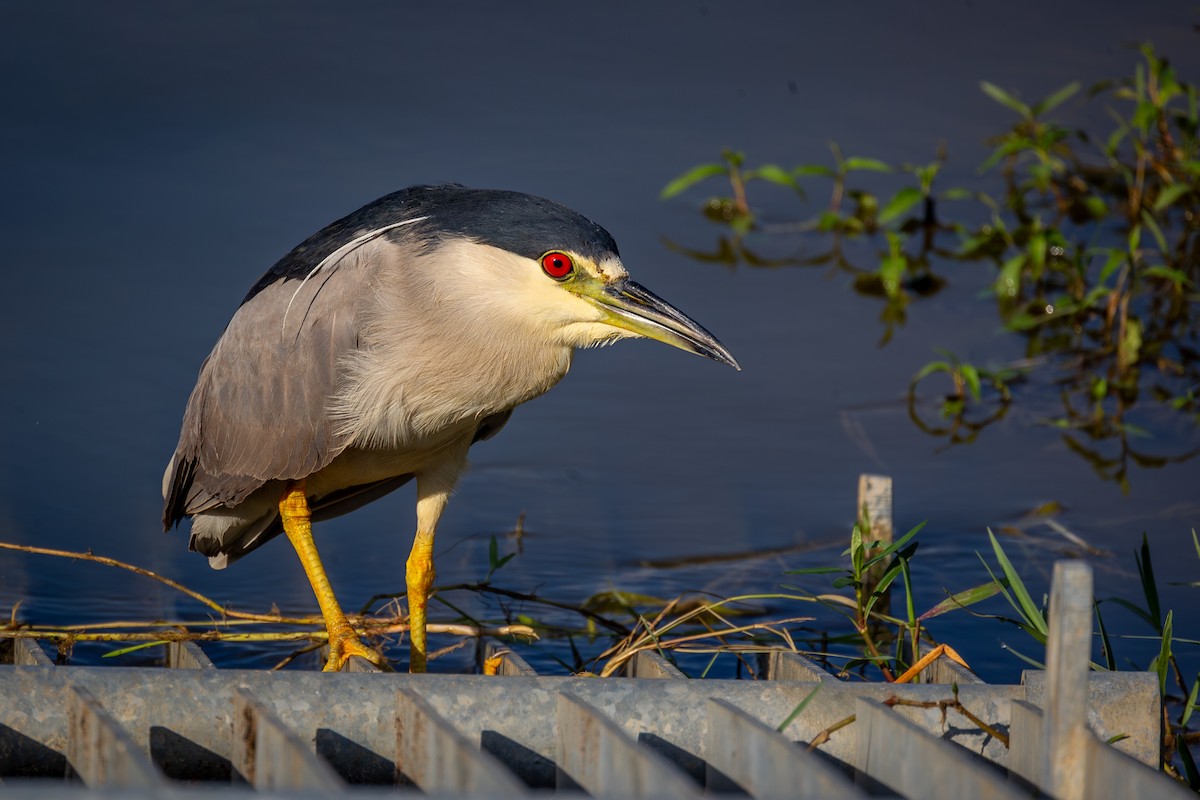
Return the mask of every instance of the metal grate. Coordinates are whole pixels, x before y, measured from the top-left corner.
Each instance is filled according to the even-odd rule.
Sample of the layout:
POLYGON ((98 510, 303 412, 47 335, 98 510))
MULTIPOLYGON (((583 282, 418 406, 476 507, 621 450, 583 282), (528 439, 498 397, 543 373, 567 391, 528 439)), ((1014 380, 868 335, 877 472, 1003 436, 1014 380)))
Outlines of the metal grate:
POLYGON ((1161 718, 1157 681, 1150 673, 1088 674, 1091 571, 1084 563, 1056 564, 1047 673, 1026 672, 1020 686, 990 686, 948 661, 931 665, 918 685, 845 683, 795 654, 775 653, 765 660, 766 681, 685 680, 661 658, 647 653, 629 666, 630 678, 605 679, 537 676, 518 656, 504 654, 499 677, 217 670, 194 644, 171 644, 166 661, 174 669, 53 667, 36 643, 18 637, 4 642, 9 665, 0 669, 0 797, 156 797, 186 787, 189 798, 251 790, 277 797, 362 795, 413 790, 462 797, 516 797, 541 790, 615 797, 695 797, 728 790, 756 797, 850 797, 882 794, 915 797, 1029 797, 1035 788, 1056 797, 1189 797, 1190 793, 1157 771, 1161 718), (964 708, 1011 739, 1011 749, 954 711, 893 705, 888 700, 941 702, 952 697, 951 681, 964 708), (814 753, 801 744, 851 714, 857 718, 814 753), (781 732, 776 728, 819 685, 806 709, 781 732), (1114 747, 1101 742, 1118 734, 1127 736, 1114 747))

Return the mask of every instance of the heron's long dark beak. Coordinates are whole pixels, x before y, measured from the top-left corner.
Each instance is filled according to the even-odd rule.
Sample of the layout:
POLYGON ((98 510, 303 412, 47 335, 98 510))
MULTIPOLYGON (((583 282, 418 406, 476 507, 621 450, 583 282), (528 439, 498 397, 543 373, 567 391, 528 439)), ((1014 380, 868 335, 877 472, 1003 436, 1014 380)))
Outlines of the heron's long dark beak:
POLYGON ((597 305, 605 314, 605 323, 659 341, 731 366, 740 371, 740 367, 730 352, 707 330, 679 310, 640 285, 625 278, 600 286, 598 291, 588 291, 585 296, 597 305))

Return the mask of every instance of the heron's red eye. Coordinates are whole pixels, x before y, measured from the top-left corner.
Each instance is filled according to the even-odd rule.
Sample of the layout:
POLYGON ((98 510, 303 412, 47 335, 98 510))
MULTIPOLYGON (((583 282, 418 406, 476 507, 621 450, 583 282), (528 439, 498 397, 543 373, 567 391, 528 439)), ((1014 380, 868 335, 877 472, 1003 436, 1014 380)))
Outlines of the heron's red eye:
POLYGON ((564 280, 572 275, 575 269, 572 259, 563 252, 552 251, 544 255, 541 260, 542 268, 547 275, 556 280, 564 280))

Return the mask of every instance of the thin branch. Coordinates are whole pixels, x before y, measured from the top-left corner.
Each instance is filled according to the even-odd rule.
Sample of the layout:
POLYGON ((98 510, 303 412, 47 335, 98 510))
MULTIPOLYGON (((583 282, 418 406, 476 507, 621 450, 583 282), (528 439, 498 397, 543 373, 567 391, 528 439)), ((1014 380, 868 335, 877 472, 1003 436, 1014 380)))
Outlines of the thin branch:
POLYGON ((230 610, 210 598, 158 573, 111 558, 96 555, 90 552, 74 552, 0 542, 0 549, 79 560, 83 560, 129 571, 157 581, 186 595, 224 616, 239 619, 290 624, 306 624, 301 620, 274 615, 249 614, 230 610))

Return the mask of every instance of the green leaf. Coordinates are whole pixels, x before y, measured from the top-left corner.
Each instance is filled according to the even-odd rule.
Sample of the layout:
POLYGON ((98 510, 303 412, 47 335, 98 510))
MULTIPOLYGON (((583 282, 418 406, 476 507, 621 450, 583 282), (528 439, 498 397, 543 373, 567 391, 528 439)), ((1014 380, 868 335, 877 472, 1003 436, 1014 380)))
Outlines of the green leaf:
POLYGON ((1160 251, 1163 253, 1168 253, 1168 245, 1165 237, 1160 227, 1157 222, 1147 209, 1142 209, 1141 216, 1142 220, 1146 227, 1154 237, 1160 251))
POLYGON ((697 166, 669 182, 660 193, 660 199, 667 199, 677 195, 703 180, 710 177, 727 174, 727 166, 722 164, 709 163, 697 166))
POLYGON ((995 291, 1001 298, 1012 299, 1016 298, 1020 289, 1022 271, 1026 263, 1027 257, 1026 253, 1019 253, 1004 262, 994 285, 995 291))
POLYGON ((975 193, 969 190, 962 188, 950 188, 941 193, 942 199, 953 201, 967 200, 975 198, 975 193))
POLYGON ((880 212, 877 218, 878 224, 885 225, 906 212, 925 197, 917 187, 905 187, 896 193, 880 212))
POLYGON ((877 601, 885 595, 889 586, 902 571, 903 559, 896 558, 884 573, 875 587, 870 597, 863 610, 863 614, 864 618, 868 617, 877 601))
POLYGON ((957 609, 972 605, 994 596, 1000 592, 1000 586, 994 581, 988 582, 956 593, 943 600, 918 617, 919 621, 927 620, 957 609))
POLYGON ((161 645, 168 644, 167 640, 146 642, 111 651, 103 655, 102 658, 112 658, 122 656, 140 650, 161 645))
POLYGON ((1185 273, 1179 270, 1166 267, 1162 265, 1155 265, 1142 270, 1143 275, 1148 276, 1162 278, 1172 282, 1179 287, 1187 287, 1193 284, 1185 273))
POLYGON ((852 570, 852 574, 856 580, 862 576, 864 569, 865 547, 862 537, 862 531, 860 525, 856 523, 852 529, 850 547, 850 553, 852 570))
POLYGON ((1135 318, 1129 317, 1126 323, 1124 334, 1118 346, 1118 368, 1123 371, 1136 364, 1140 356, 1143 339, 1140 321, 1135 318))
POLYGON ((828 232, 837 228, 842 224, 842 216, 831 210, 825 210, 818 216, 818 226, 819 230, 828 232))
POLYGON ((1083 201, 1085 206, 1093 217, 1097 219, 1104 219, 1108 213, 1108 207, 1104 200, 1098 195, 1087 195, 1083 201))
POLYGON ((981 383, 979 370, 974 365, 963 363, 959 369, 964 381, 971 396, 977 403, 981 400, 981 383))
POLYGON ((1116 671, 1117 668, 1114 653, 1111 644, 1100 610, 1099 603, 1094 602, 1094 607, 1101 640, 1103 655, 1105 659, 1106 667, 1109 671, 1116 671))
POLYGON ((1155 199, 1152 205, 1152 209, 1156 213, 1160 212, 1164 209, 1173 204, 1179 199, 1192 191, 1192 187, 1188 184, 1184 183, 1173 183, 1163 188, 1155 199))
POLYGON ((952 368, 950 364, 944 361, 934 361, 927 364, 918 371, 911 381, 910 386, 914 385, 935 372, 951 372, 952 368))
POLYGON ((1073 82, 1058 90, 1032 107, 1031 112, 1032 116, 1037 117, 1052 110, 1060 105, 1072 96, 1079 90, 1080 86, 1079 82, 1073 82))
POLYGON ((836 176, 836 171, 829 167, 821 165, 809 164, 796 166, 791 172, 796 178, 812 176, 832 177, 836 176))
POLYGON ((1154 627, 1157 633, 1163 634, 1161 608, 1151 558, 1151 552, 1147 535, 1144 531, 1140 552, 1135 552, 1135 559, 1141 583, 1149 614, 1155 622, 1154 627))
POLYGON ((804 568, 792 570, 785 570, 783 574, 821 574, 840 573, 846 570, 841 567, 813 567, 811 568, 804 568))
POLYGON ((1127 253, 1115 248, 1107 249, 1108 255, 1106 262, 1099 275, 1098 283, 1104 284, 1115 270, 1125 262, 1127 257, 1127 253))
POLYGON ((1136 254, 1140 246, 1142 229, 1141 225, 1135 224, 1130 230, 1128 237, 1128 251, 1131 255, 1136 254))
POLYGON ((1011 653, 1022 661, 1030 665, 1035 669, 1041 670, 1045 670, 1045 666, 1044 664, 1024 655, 1002 641, 1001 647, 1011 653))
POLYGON ((781 724, 776 728, 781 733, 802 713, 822 686, 818 683, 795 708, 781 724))
POLYGON ((865 563, 862 568, 867 569, 875 564, 889 557, 907 545, 916 535, 921 530, 925 527, 927 521, 922 521, 899 539, 890 544, 881 550, 865 563))
POLYGON ((992 531, 989 528, 988 533, 998 562, 1018 603, 1017 609, 1028 624, 1039 632, 1043 637, 1047 635, 1047 627, 1045 619, 1040 609, 1033 601, 1017 572, 1008 558, 992 531))
POLYGON ((1044 265, 1048 246, 1048 242, 1043 232, 1031 237, 1028 249, 1031 261, 1036 270, 1040 270, 1044 265))
POLYGON ((1011 95, 992 83, 985 81, 981 81, 980 86, 982 91, 994 100, 1009 108, 1019 114, 1023 118, 1027 119, 1032 116, 1032 112, 1028 105, 1021 102, 1011 95))
POLYGON ((1137 616, 1145 622, 1149 626, 1156 631, 1160 630, 1161 621, 1154 618, 1143 609, 1122 598, 1109 598, 1107 602, 1111 602, 1116 603, 1137 616))
POLYGON ((1196 680, 1184 705, 1179 722, 1181 728, 1186 727, 1193 711, 1197 710, 1197 700, 1200 693, 1200 672, 1198 672, 1196 680))
POLYGON ((869 158, 857 157, 849 157, 842 164, 844 171, 848 172, 854 170, 866 171, 887 172, 893 171, 891 166, 881 160, 869 158))
POLYGON ((799 190, 799 184, 793 175, 777 165, 767 164, 746 172, 745 176, 746 180, 759 179, 795 190, 799 190))
POLYGON ((1162 630, 1160 651, 1153 666, 1158 675, 1160 687, 1160 695, 1165 695, 1165 689, 1170 663, 1172 641, 1173 611, 1168 611, 1162 626, 1162 630))
POLYGON ((903 255, 887 255, 880 261, 879 274, 885 293, 890 298, 895 298, 899 296, 901 287, 901 279, 907 267, 907 261, 903 255))
POLYGON ((1183 766, 1185 775, 1190 789, 1194 792, 1200 793, 1200 769, 1198 769, 1190 750, 1189 746, 1186 741, 1181 743, 1177 750, 1177 753, 1183 766))

